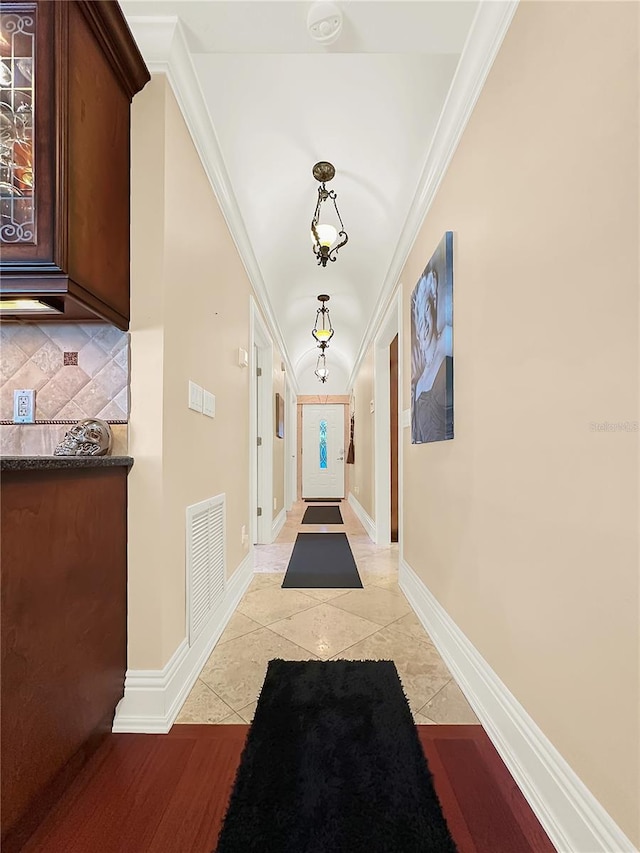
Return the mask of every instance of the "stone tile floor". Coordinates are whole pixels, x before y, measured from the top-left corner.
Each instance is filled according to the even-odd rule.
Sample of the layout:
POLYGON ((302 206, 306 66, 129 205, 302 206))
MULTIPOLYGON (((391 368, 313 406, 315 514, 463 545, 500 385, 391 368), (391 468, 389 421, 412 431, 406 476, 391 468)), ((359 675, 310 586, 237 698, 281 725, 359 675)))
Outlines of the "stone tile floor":
POLYGON ((318 659, 389 659, 395 662, 416 724, 477 724, 478 720, 398 586, 398 545, 378 546, 372 543, 348 503, 344 500, 340 505, 345 525, 300 525, 307 503, 295 503, 275 544, 255 547, 254 578, 186 700, 177 719, 178 723, 249 723, 252 719, 269 660, 276 657, 293 660, 318 659), (346 532, 364 587, 356 590, 334 589, 280 589, 298 531, 346 532))

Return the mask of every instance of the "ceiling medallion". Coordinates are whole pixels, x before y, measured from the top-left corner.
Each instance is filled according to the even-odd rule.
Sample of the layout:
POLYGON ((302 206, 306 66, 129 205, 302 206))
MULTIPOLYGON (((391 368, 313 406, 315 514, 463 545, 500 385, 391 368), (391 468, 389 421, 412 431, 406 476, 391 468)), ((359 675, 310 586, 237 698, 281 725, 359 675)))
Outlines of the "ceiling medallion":
POLYGON ((334 190, 327 190, 325 184, 335 177, 335 167, 327 161, 321 161, 315 164, 312 171, 315 179, 321 184, 318 190, 318 197, 311 225, 311 236, 314 254, 322 267, 326 267, 328 261, 335 262, 338 250, 346 244, 348 239, 336 202, 337 197, 334 190), (332 201, 336 217, 340 227, 340 231, 327 221, 321 222, 322 207, 328 200, 332 201))

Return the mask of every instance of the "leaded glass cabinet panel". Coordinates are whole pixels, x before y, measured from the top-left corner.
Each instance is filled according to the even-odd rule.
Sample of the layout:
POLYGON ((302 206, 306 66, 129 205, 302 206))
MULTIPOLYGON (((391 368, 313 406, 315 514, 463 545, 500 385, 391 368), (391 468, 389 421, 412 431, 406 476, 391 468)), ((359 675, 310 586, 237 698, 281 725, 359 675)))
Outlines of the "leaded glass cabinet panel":
POLYGON ((35 243, 34 188, 35 184, 34 151, 34 124, 35 92, 34 88, 36 19, 35 9, 15 10, 3 4, 0 13, 0 242, 5 243, 35 243))

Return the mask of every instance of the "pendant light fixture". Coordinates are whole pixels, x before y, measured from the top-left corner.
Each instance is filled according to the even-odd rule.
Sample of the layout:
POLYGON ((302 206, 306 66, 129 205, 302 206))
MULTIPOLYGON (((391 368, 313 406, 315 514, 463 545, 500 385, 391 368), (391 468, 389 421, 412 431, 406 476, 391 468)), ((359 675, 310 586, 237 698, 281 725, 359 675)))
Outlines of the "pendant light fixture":
POLYGON ((312 335, 322 348, 326 347, 333 336, 334 332, 329 313, 329 309, 325 306, 331 297, 325 294, 321 294, 317 297, 322 305, 317 309, 315 325, 312 331, 312 335))
POLYGON ((315 164, 312 171, 315 179, 320 182, 317 202, 311 225, 311 237, 313 245, 313 251, 318 261, 318 265, 326 267, 328 260, 335 262, 338 250, 347 243, 348 239, 336 202, 336 194, 334 190, 327 190, 325 184, 333 179, 335 175, 335 167, 330 163, 323 160, 315 164), (323 210, 323 204, 331 199, 340 228, 339 230, 327 220, 327 210, 323 210))
POLYGON ((326 365, 326 358, 324 350, 324 346, 320 355, 317 360, 317 364, 315 374, 322 383, 326 383, 329 374, 328 369, 326 365))

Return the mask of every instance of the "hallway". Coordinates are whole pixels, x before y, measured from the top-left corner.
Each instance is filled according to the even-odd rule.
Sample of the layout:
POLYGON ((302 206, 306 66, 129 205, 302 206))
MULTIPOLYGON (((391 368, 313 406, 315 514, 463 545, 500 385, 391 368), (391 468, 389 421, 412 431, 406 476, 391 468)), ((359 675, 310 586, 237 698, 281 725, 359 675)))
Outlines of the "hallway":
MULTIPOLYGON (((0 847, 15 853, 33 829, 30 853, 211 853, 248 732, 265 741, 280 733, 277 759, 267 752, 266 792, 289 777, 279 756, 314 754, 290 736, 295 728, 345 759, 359 725, 368 739, 393 733, 391 758, 399 757, 397 727, 380 714, 392 691, 384 684, 329 726, 297 709, 294 688, 272 707, 265 677, 274 658, 285 672, 339 672, 347 693, 358 691, 353 671, 398 669, 404 729, 421 740, 449 821, 462 811, 460 853, 541 853, 549 843, 560 853, 640 853, 640 348, 639 299, 640 1, 610 2, 250 0, 5 0, 0 17, 2 282, 0 286, 0 471, 2 482, 2 772, 0 847), (306 508, 338 505, 344 524, 302 524, 306 508), (505 816, 516 800, 527 848, 505 816)), ((318 693, 311 707, 330 714, 333 694, 318 693)), ((383 767, 384 794, 403 790, 383 767)))
POLYGON ((308 503, 296 502, 276 543, 256 548, 255 576, 186 701, 169 734, 111 734, 23 848, 23 853, 81 853, 98 848, 106 853, 209 853, 217 842, 269 659, 393 659, 419 731, 418 737, 433 776, 437 796, 459 853, 551 853, 554 849, 397 584, 398 545, 384 547, 373 545, 347 501, 339 504, 345 525, 302 525, 301 520, 308 503), (347 532, 364 589, 283 589, 279 588, 298 532, 347 532))
POLYGON ((416 724, 477 724, 478 720, 398 586, 398 545, 378 546, 371 542, 349 504, 343 500, 340 505, 345 525, 302 525, 301 520, 308 503, 299 502, 294 505, 276 542, 272 545, 256 546, 254 579, 209 658, 178 716, 177 723, 248 723, 252 720, 268 661, 274 657, 292 660, 317 659, 389 659, 395 662, 416 724), (363 584, 363 589, 280 589, 296 536, 300 532, 346 532, 363 584))

